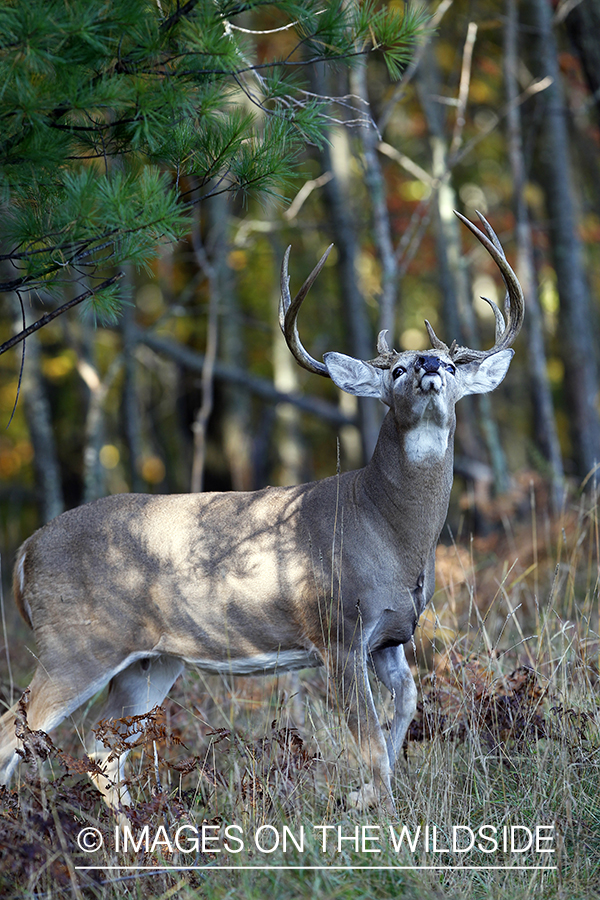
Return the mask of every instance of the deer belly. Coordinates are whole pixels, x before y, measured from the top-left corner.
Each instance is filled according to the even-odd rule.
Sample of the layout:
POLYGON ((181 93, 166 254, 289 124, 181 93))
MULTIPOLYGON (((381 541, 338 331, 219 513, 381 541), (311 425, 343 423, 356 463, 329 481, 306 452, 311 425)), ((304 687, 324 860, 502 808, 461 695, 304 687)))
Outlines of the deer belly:
POLYGON ((205 671, 216 674, 251 675, 284 672, 306 668, 313 668, 323 664, 321 658, 315 653, 303 650, 283 650, 277 652, 263 653, 242 657, 233 657, 220 659, 190 658, 185 660, 188 664, 192 664, 205 671))

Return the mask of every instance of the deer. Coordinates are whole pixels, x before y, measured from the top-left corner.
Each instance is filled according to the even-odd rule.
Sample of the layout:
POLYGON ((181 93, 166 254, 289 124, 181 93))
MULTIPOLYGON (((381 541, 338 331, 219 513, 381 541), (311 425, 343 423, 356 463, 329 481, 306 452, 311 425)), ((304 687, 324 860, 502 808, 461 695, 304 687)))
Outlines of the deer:
MULTIPOLYGON (((329 351, 319 363, 302 346, 297 327, 298 310, 327 260, 328 249, 292 300, 289 287, 289 247, 281 265, 280 325, 289 348, 299 365, 358 397, 375 397, 388 407, 372 457, 365 467, 305 484, 252 491, 171 495, 118 494, 64 512, 31 535, 17 551, 13 582, 17 607, 35 635, 38 663, 27 693, 28 727, 47 732, 109 685, 100 721, 142 715, 161 704, 186 664, 211 673, 254 675, 322 666, 371 780, 344 799, 362 810, 374 806, 395 813, 391 776, 416 708, 417 690, 405 653, 434 588, 436 546, 446 519, 452 482, 456 403, 462 396, 493 391, 506 376, 524 314, 523 292, 492 226, 478 213, 482 229, 456 213, 493 258, 506 287, 504 315, 490 299, 496 322, 494 347, 482 351, 442 342, 426 320, 431 347, 421 352, 390 350, 384 330, 378 335, 376 359, 364 360, 329 351), (369 672, 392 694, 393 720, 383 728, 376 710, 369 672)), ((125 752, 116 758, 92 736, 87 751, 98 767, 91 776, 109 807, 118 814, 132 804, 124 779, 125 752)), ((0 781, 7 784, 18 762, 17 703, 0 718, 0 781)))

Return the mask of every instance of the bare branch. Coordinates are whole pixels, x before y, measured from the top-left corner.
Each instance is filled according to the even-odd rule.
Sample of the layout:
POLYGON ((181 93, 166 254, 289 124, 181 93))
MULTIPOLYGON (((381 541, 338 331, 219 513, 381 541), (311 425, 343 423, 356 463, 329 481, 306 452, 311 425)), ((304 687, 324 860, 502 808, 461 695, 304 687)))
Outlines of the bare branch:
POLYGON ((477 34, 477 24, 474 22, 470 22, 468 28, 463 51, 463 56, 460 81, 457 102, 457 112, 454 130, 449 153, 450 157, 454 156, 458 150, 462 142, 462 138, 465 122, 465 115, 470 83, 472 59, 474 46, 477 34))
MULTIPOLYGON (((448 165, 450 169, 457 163, 462 161, 473 149, 480 142, 492 132, 493 132, 500 122, 508 115, 511 104, 507 103, 501 108, 500 112, 491 116, 488 124, 474 137, 453 157, 449 159, 448 165)), ((552 85, 553 81, 552 77, 544 77, 540 79, 533 81, 512 103, 517 107, 521 106, 529 97, 546 90, 552 85)))
POLYGON ((383 141, 378 144, 377 150, 382 153, 402 166, 408 173, 412 175, 418 180, 427 185, 432 189, 436 187, 437 181, 424 169, 407 156, 388 143, 383 141))
MULTIPOLYGON (((25 358, 26 341, 23 341, 22 355, 15 400, 9 421, 6 427, 8 429, 14 417, 16 410, 20 394, 25 358)), ((23 300, 19 291, 17 294, 21 310, 23 331, 26 327, 26 318, 23 300)))
MULTIPOLYGON (((336 405, 316 397, 310 397, 278 390, 269 380, 250 374, 247 370, 228 365, 217 360, 214 367, 214 377, 238 386, 270 403, 289 403, 308 414, 315 415, 335 426, 357 424, 355 419, 346 414, 336 405)), ((145 345, 156 351, 169 357, 178 364, 194 372, 202 373, 205 359, 203 355, 168 338, 135 327, 132 331, 132 340, 145 345)))
POLYGON ((297 216, 305 202, 313 191, 325 185, 332 179, 333 175, 331 171, 327 171, 317 178, 306 181, 295 197, 288 209, 284 211, 283 216, 287 221, 291 221, 297 216))

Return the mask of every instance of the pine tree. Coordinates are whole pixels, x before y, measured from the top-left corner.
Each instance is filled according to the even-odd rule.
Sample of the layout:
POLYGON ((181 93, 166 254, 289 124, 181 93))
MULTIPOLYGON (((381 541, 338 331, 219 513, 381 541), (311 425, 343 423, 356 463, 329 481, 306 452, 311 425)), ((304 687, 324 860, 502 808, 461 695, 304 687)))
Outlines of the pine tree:
MULTIPOLYGON (((425 23, 419 13, 378 10, 373 2, 346 4, 313 0, 181 2, 177 0, 114 0, 101 4, 80 0, 10 0, 0 6, 0 200, 3 222, 0 250, 0 292, 43 292, 55 305, 31 330, 84 300, 98 316, 111 318, 121 307, 118 266, 126 262, 147 265, 162 242, 175 240, 188 230, 192 205, 217 192, 252 194, 279 193, 296 170, 300 153, 307 142, 319 145, 323 140, 327 98, 309 95, 302 79, 306 67, 317 62, 345 63, 374 49, 382 51, 391 75, 398 75, 425 23), (259 59, 259 29, 280 29, 282 54, 277 58, 259 59)), ((23 338, 23 332, 0 347, 1 353, 23 338)))

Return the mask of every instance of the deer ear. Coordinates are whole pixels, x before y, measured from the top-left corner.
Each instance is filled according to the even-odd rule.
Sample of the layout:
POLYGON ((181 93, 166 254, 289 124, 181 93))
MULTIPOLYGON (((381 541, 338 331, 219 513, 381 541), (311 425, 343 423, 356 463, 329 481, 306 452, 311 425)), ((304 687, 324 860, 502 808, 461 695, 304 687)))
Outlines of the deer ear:
POLYGON ((502 381, 507 372, 514 353, 513 349, 505 349, 485 358, 479 363, 474 362, 458 368, 463 377, 463 395, 492 392, 502 381))
POLYGON ((333 382, 342 390, 350 394, 363 397, 375 397, 383 399, 383 371, 363 361, 335 352, 327 352, 323 357, 326 368, 333 382))

